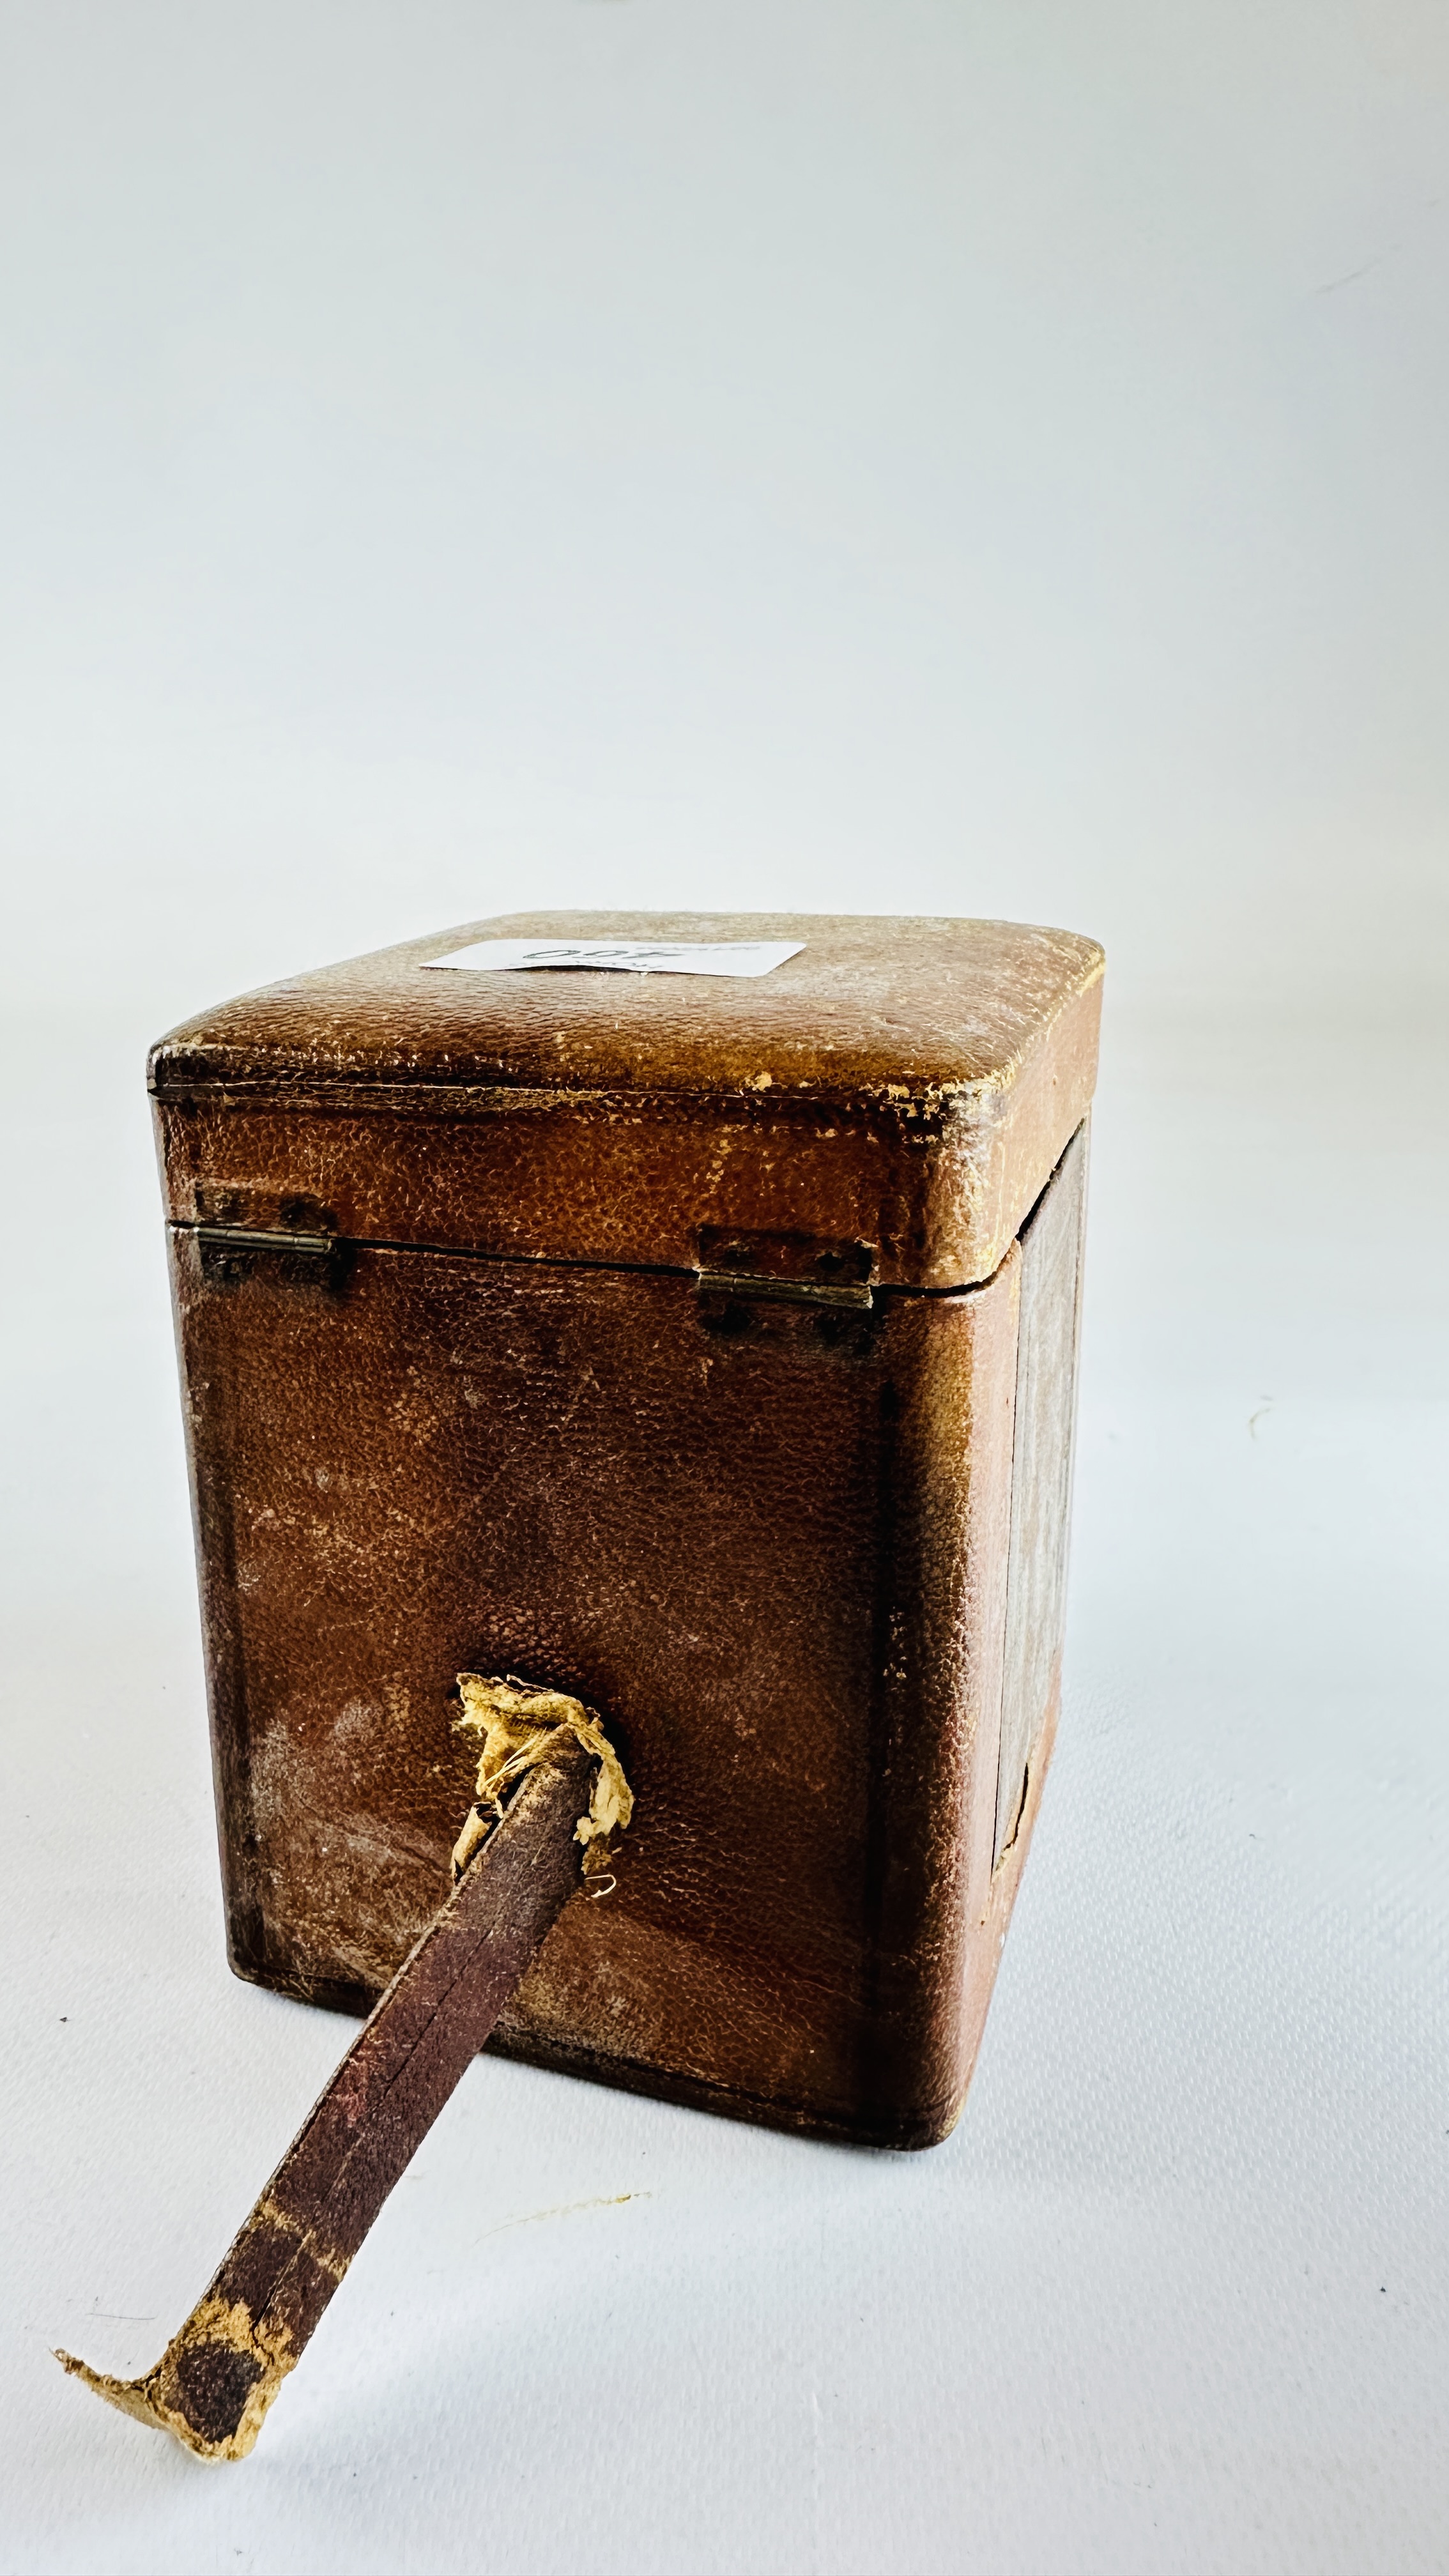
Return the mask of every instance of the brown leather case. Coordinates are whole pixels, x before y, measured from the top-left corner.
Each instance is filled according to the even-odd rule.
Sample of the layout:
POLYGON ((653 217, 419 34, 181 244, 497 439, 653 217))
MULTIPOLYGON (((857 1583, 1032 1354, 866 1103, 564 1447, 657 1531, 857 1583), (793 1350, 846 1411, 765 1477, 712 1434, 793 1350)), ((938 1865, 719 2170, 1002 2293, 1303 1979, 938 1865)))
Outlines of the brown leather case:
POLYGON ((367 2009, 436 1907, 474 1771, 449 1701, 459 1671, 508 1672, 582 1697, 620 1745, 638 1802, 610 1898, 566 1906, 491 2044, 520 2057, 770 2123, 890 2146, 928 2145, 950 2130, 964 2094, 1052 1740, 1060 1658, 1085 1158, 1103 960, 1094 943, 1052 930, 948 920, 533 914, 467 925, 220 1006, 164 1039, 152 1055, 189 1431, 231 1957, 240 1975, 335 2007, 367 2009), (758 980, 599 971, 484 972, 428 965, 477 938, 803 941, 803 951, 758 980))

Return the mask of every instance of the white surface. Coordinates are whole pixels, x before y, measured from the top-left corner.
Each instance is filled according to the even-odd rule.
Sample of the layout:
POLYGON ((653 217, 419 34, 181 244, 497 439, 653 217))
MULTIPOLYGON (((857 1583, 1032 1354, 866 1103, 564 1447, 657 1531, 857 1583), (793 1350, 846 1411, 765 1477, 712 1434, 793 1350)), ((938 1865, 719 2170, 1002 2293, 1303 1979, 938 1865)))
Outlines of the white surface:
POLYGON ((0 86, 6 535, 5 1028, 5 1732, 0 2561, 6 2576, 432 2576, 438 2570, 1039 2576, 1440 2576, 1448 2563, 1444 2009, 1445 913, 1446 21, 1405 1, 945 6, 934 0, 626 0, 626 5, 16 0, 0 86), (375 2233, 247 2466, 210 2472, 98 2406, 46 2357, 52 2341, 124 2370, 155 2356, 329 2067, 347 2026, 234 1984, 223 1964, 181 1451, 140 1057, 169 1022, 248 983, 527 903, 985 912, 1064 922, 1107 939, 1113 1000, 1097 1134, 1067 1711, 968 2114, 947 2148, 904 2162, 793 2143, 497 2064, 474 2069, 375 2233))

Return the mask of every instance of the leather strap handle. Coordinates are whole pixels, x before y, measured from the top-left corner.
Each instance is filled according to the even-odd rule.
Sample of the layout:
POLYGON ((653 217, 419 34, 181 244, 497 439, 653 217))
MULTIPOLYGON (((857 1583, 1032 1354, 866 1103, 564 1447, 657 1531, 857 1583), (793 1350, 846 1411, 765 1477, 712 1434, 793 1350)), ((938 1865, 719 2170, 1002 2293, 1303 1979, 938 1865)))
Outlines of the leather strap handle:
POLYGON ((130 2382, 102 2374, 65 2352, 56 2354, 66 2369, 123 2411, 175 2435, 190 2451, 211 2459, 240 2459, 250 2451, 277 2389, 296 2362, 386 2198, 483 2043, 581 1876, 575 1824, 594 1769, 587 1750, 562 1733, 539 1766, 529 1771, 364 2025, 260 2197, 204 2295, 150 2373, 130 2382))

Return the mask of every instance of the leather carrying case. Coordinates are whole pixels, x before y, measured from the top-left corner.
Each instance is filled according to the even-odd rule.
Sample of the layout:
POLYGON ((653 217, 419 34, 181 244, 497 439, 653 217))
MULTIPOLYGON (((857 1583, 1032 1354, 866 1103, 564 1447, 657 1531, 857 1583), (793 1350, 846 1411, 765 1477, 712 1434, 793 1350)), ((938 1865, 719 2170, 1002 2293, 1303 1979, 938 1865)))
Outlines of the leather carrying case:
POLYGON ((476 1760, 452 1724, 459 1672, 511 1673, 597 1708, 624 1755, 638 1805, 607 1903, 569 1900, 489 2045, 538 2063, 776 2125, 897 2148, 932 2144, 952 2127, 968 2081, 1056 1723, 1089 1105, 1095 1074, 1101 950, 1062 931, 940 919, 530 914, 469 925, 281 984, 205 1013, 151 1055, 190 1448, 230 1952, 239 1975, 337 2009, 366 2011, 434 1912, 476 1760), (433 963, 478 939, 801 943, 765 976, 478 969, 433 963))

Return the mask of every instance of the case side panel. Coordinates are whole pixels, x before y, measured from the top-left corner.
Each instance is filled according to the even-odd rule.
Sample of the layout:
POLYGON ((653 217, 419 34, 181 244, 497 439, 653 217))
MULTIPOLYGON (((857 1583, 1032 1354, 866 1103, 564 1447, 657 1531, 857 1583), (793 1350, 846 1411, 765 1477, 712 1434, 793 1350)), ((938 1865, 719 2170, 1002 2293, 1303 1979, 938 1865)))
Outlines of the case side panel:
POLYGON ((234 1404, 225 1343, 196 1328, 201 1255, 193 1237, 171 1233, 168 1254, 191 1499, 211 1743, 216 1820, 229 1960, 237 1973, 253 1977, 264 1969, 264 1924, 257 1875, 241 1632, 237 1616, 237 1575, 231 1473, 234 1404))
POLYGON ((966 2001, 971 1941, 989 1900, 1005 1622, 1020 1258, 1014 1246, 991 1283, 956 1300, 912 1303, 898 1321, 913 1363, 897 1372, 899 1405, 887 1542, 889 1601, 877 1660, 879 1701, 873 1814, 877 1854, 872 1987, 865 2027, 861 2096, 865 2125, 884 2144, 925 2147, 947 2134, 958 2113, 970 2066, 966 2001))
POLYGON ((1057 1691, 1065 1619, 1067 1559, 1079 1339, 1088 1129, 1082 1124, 1021 1235, 1021 1322, 1018 1349, 1005 1660, 993 1859, 997 1862, 1010 1846, 1022 1817, 1029 1764, 1057 1691))

